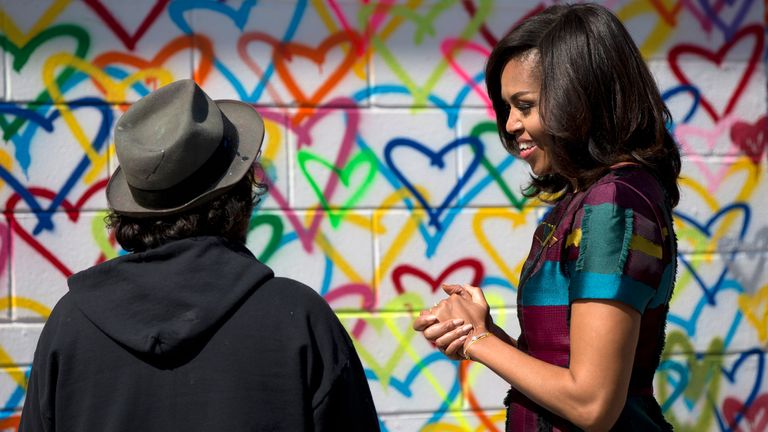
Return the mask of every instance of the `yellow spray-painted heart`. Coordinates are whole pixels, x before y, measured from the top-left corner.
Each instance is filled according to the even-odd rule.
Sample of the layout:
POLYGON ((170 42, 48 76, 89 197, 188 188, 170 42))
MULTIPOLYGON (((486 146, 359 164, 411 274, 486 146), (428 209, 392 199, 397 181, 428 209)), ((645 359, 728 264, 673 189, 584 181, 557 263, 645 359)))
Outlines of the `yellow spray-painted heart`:
POLYGON ((627 4, 617 12, 617 15, 622 22, 626 22, 632 19, 640 16, 651 15, 659 17, 658 21, 649 33, 647 38, 642 43, 638 44, 642 55, 646 58, 650 58, 657 53, 674 32, 675 28, 659 16, 658 11, 648 0, 636 0, 627 4))
POLYGON ((530 206, 525 206, 522 212, 508 208, 492 209, 477 212, 472 223, 474 233, 479 243, 488 254, 501 271, 505 278, 510 281, 513 285, 517 286, 519 282, 519 277, 524 261, 519 262, 513 269, 508 265, 506 260, 495 248, 486 234, 483 229, 483 223, 490 218, 500 218, 509 220, 513 228, 525 225, 526 221, 526 216, 531 213, 534 207, 530 206))
POLYGON ((133 84, 147 80, 153 79, 164 85, 173 81, 173 76, 169 71, 163 68, 150 68, 138 71, 119 81, 115 81, 103 71, 87 61, 66 53, 59 53, 48 58, 43 67, 43 81, 54 103, 60 104, 60 113, 80 146, 92 163, 92 168, 85 174, 84 179, 86 184, 93 182, 103 170, 108 160, 109 150, 100 156, 92 147, 91 143, 77 120, 68 107, 56 80, 55 71, 61 67, 70 67, 83 73, 96 81, 105 92, 105 99, 109 101, 124 101, 126 92, 133 84))
MULTIPOLYGON (((10 298, 0 298, 0 311, 10 309, 8 308, 19 309, 21 308, 29 310, 46 319, 50 314, 51 310, 41 303, 24 297, 11 296, 10 298)), ((26 389, 26 378, 23 370, 19 368, 9 368, 4 370, 19 386, 26 389)), ((0 364, 10 365, 19 363, 12 359, 8 353, 0 345, 0 364)))
POLYGON ((749 323, 754 327, 757 332, 759 341, 762 343, 768 342, 768 284, 766 284, 753 295, 747 294, 741 294, 738 299, 739 308, 749 323))
POLYGON ((23 33, 14 23, 12 17, 7 14, 4 10, 0 9, 0 20, 3 24, 3 29, 7 38, 17 46, 23 46, 44 29, 48 27, 56 18, 71 2, 71 0, 55 0, 43 13, 33 25, 27 33, 23 33))
MULTIPOLYGON (((674 217, 675 227, 680 242, 684 241, 692 244, 704 251, 713 251, 731 229, 739 215, 735 213, 724 216, 717 229, 708 237, 702 233, 700 229, 689 225, 684 220, 674 217)), ((734 202, 748 202, 759 184, 762 176, 760 168, 752 163, 748 157, 744 156, 737 159, 725 174, 724 180, 738 174, 742 174, 744 179, 736 197, 728 197, 734 202)), ((684 176, 678 181, 683 194, 692 192, 699 198, 714 215, 722 206, 704 185, 684 176)), ((693 276, 691 272, 680 273, 672 300, 681 295, 693 276)), ((706 259, 699 260, 691 263, 695 270, 702 265, 710 263, 715 254, 709 254, 706 259)))

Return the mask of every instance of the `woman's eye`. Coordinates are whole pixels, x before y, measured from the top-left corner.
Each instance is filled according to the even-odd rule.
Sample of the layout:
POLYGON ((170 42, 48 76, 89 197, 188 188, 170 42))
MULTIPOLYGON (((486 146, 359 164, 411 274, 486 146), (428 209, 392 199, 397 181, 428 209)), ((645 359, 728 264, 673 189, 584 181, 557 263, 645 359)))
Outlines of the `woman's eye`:
POLYGON ((519 104, 517 105, 517 109, 523 113, 529 113, 533 106, 534 105, 526 103, 524 104, 519 104))

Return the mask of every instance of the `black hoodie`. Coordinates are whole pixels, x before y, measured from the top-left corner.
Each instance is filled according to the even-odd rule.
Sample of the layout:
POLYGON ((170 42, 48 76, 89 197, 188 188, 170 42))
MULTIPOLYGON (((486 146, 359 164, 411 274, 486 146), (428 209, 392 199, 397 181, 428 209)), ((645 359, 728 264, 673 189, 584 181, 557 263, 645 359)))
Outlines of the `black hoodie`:
POLYGON ((293 280, 275 277, 270 269, 256 260, 243 245, 215 237, 200 237, 176 241, 146 252, 127 255, 106 262, 72 276, 68 281, 70 290, 55 307, 45 325, 36 350, 21 422, 20 431, 361 431, 378 430, 378 421, 363 369, 347 333, 325 301, 315 291, 293 280))

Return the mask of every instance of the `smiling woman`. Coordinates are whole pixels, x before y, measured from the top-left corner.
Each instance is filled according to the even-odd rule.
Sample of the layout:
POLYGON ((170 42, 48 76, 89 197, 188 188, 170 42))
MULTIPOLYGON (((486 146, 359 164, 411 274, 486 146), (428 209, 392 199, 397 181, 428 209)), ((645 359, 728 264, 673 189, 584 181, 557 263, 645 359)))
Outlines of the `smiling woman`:
POLYGON ((516 290, 521 335, 515 340, 494 323, 481 288, 468 285, 444 285, 448 298, 422 313, 413 326, 448 356, 481 362, 511 385, 507 398, 507 431, 578 430, 662 431, 671 429, 654 397, 653 378, 665 341, 665 324, 676 271, 676 242, 670 213, 679 200, 680 153, 665 127, 669 115, 654 81, 636 46, 618 19, 601 5, 553 6, 521 23, 496 45, 486 66, 486 84, 496 115, 499 134, 506 150, 530 164, 533 176, 526 194, 553 201, 555 206, 538 226, 516 290))
POLYGON ((538 68, 538 56, 536 51, 529 51, 527 54, 510 60, 504 67, 501 76, 502 99, 506 102, 507 120, 503 129, 513 138, 515 145, 507 149, 529 163, 534 174, 538 176, 550 174, 552 169, 547 150, 551 145, 551 137, 546 132, 542 125, 539 113, 540 79, 538 68))

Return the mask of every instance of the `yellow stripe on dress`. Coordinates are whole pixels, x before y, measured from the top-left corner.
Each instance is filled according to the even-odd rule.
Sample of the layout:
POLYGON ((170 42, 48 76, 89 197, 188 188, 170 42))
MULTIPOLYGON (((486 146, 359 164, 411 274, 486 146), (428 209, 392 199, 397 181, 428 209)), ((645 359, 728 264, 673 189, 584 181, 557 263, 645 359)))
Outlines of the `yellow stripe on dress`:
POLYGON ((659 245, 639 235, 635 234, 632 238, 630 245, 630 250, 638 251, 655 258, 660 259, 662 258, 662 247, 659 245))
POLYGON ((577 228, 577 229, 571 232, 568 236, 566 240, 566 247, 573 246, 579 247, 582 237, 582 230, 581 228, 577 228))
MULTIPOLYGON (((659 245, 639 235, 635 234, 632 237, 630 244, 630 249, 636 251, 641 252, 645 254, 658 259, 662 259, 662 247, 659 245)), ((566 247, 574 246, 579 248, 582 238, 582 228, 578 228, 569 234, 566 240, 566 247)))

